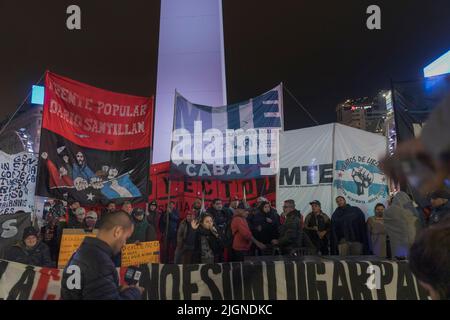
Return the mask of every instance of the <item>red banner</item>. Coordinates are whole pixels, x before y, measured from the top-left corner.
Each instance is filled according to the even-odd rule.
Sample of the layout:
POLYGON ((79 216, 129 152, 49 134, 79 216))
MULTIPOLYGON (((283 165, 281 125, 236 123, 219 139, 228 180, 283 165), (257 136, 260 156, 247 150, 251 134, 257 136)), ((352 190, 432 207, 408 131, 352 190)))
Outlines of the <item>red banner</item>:
POLYGON ((116 93, 97 88, 47 72, 40 146, 39 166, 36 193, 41 196, 70 201, 75 200, 86 206, 93 206, 113 201, 122 202, 129 199, 135 203, 147 201, 148 196, 149 166, 151 162, 153 123, 153 97, 145 98, 116 93))
POLYGON ((169 181, 170 161, 151 165, 150 172, 150 186, 149 201, 156 200, 160 209, 165 210, 170 196, 170 201, 175 201, 182 218, 185 216, 187 210, 192 209, 192 204, 196 198, 202 198, 202 190, 204 190, 205 209, 209 207, 213 199, 217 198, 221 199, 223 203, 228 203, 231 197, 237 196, 242 201, 244 194, 244 187, 247 201, 251 205, 256 202, 258 197, 263 196, 269 200, 274 206, 276 198, 275 195, 276 188, 275 176, 269 176, 264 178, 227 181, 212 180, 194 181, 169 181))
POLYGON ((153 97, 140 97, 116 93, 91 86, 51 73, 47 71, 43 117, 43 128, 58 134, 80 146, 103 150, 116 151, 148 148, 152 146, 153 118, 153 97))

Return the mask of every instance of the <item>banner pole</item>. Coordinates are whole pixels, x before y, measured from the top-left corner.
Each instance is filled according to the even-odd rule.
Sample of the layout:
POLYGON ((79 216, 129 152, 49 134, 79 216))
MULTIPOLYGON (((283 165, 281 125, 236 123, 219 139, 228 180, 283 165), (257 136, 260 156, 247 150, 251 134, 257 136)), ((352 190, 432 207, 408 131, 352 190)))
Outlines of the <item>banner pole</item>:
POLYGON ((171 198, 171 181, 169 178, 168 185, 169 190, 168 197, 168 201, 166 211, 166 217, 165 236, 164 246, 165 258, 165 263, 169 263, 168 258, 169 252, 168 248, 169 250, 168 238, 169 226, 170 218, 169 220, 170 214, 169 209, 171 198))
MULTIPOLYGON (((332 158, 333 178, 333 182, 331 186, 331 209, 334 213, 333 207, 335 202, 334 199, 336 195, 335 192, 334 181, 336 174, 335 152, 335 137, 336 123, 333 124, 332 139, 332 158)), ((332 217, 333 212, 330 212, 330 217, 332 217)))

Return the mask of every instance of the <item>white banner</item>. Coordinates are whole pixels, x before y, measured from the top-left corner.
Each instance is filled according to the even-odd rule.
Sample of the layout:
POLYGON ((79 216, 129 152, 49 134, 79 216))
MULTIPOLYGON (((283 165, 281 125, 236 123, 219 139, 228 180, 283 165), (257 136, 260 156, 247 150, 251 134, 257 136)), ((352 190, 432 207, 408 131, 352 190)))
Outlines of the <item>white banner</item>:
POLYGON ((319 126, 285 132, 280 135, 280 171, 277 187, 277 208, 281 210, 283 201, 289 199, 295 200, 297 209, 306 214, 312 211, 308 203, 314 200, 320 201, 322 205, 322 211, 331 216, 336 206, 335 197, 340 195, 345 197, 348 204, 358 206, 368 217, 373 215, 374 206, 378 203, 387 203, 388 194, 387 179, 378 167, 380 158, 386 153, 386 137, 339 124, 328 124, 319 126))
POLYGON ((37 157, 31 153, 22 152, 17 154, 10 155, 0 151, 0 214, 12 214, 20 210, 27 212, 33 212, 34 206, 34 198, 36 182, 37 164, 37 157))
POLYGON ((316 200, 321 201, 323 213, 324 212, 331 216, 332 205, 331 204, 332 182, 333 176, 332 144, 333 124, 329 124, 303 129, 284 132, 280 135, 280 169, 277 184, 277 208, 282 212, 283 200, 292 199, 296 202, 296 208, 303 213, 310 212, 310 207, 309 202, 316 200))

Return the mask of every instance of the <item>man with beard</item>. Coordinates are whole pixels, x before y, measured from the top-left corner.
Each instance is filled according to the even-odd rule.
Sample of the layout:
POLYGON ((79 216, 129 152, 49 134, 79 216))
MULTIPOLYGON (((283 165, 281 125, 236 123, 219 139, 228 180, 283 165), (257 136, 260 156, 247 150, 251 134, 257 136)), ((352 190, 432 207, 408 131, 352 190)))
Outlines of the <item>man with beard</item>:
POLYGON ((344 197, 338 196, 336 199, 337 207, 332 216, 331 229, 331 251, 333 255, 339 254, 341 256, 347 256, 367 254, 368 252, 368 238, 365 217, 364 213, 362 212, 360 208, 348 205, 344 197))
POLYGON ((128 238, 132 235, 134 228, 130 215, 122 211, 118 211, 105 217, 100 226, 97 237, 86 237, 78 249, 72 256, 63 272, 61 284, 61 298, 64 300, 134 300, 141 299, 143 288, 132 285, 127 285, 119 286, 119 276, 112 258, 120 253, 128 238))
POLYGON ((80 151, 76 153, 76 163, 74 163, 73 168, 73 177, 74 183, 78 191, 79 190, 83 190, 87 188, 88 188, 90 180, 96 177, 93 171, 88 167, 85 156, 81 151, 80 151))

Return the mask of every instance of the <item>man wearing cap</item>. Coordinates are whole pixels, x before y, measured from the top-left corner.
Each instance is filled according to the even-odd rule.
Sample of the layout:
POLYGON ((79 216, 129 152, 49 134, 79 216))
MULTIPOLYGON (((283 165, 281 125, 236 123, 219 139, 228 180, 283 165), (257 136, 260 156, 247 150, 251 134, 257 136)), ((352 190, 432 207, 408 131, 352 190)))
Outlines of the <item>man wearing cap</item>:
POLYGON ((85 231, 92 232, 96 226, 98 217, 96 212, 94 211, 89 211, 86 215, 84 222, 84 227, 85 231))
POLYGON ((127 241, 127 243, 132 243, 150 241, 156 241, 156 234, 155 230, 153 226, 149 224, 145 218, 145 213, 143 209, 139 208, 135 208, 132 212, 132 217, 134 226, 134 230, 131 236, 127 241))
POLYGON ((157 208, 157 202, 154 200, 149 203, 147 216, 146 219, 149 224, 152 225, 156 232, 158 233, 158 229, 159 223, 160 214, 157 208))
POLYGON ((432 210, 429 221, 429 225, 432 225, 440 223, 446 219, 450 219, 450 193, 445 190, 439 190, 432 193, 430 199, 431 197, 431 202, 432 210))
POLYGON ((39 240, 38 235, 38 230, 31 226, 24 229, 22 240, 17 243, 11 247, 8 251, 6 255, 6 260, 12 261, 24 264, 42 267, 55 267, 51 260, 49 248, 46 244, 39 240))
POLYGON ((313 243, 317 249, 317 251, 321 253, 321 255, 329 255, 329 233, 331 229, 331 220, 326 214, 322 212, 321 207, 321 203, 317 200, 313 200, 315 201, 310 202, 312 212, 307 215, 304 222, 304 228, 305 232, 310 238, 313 243))

